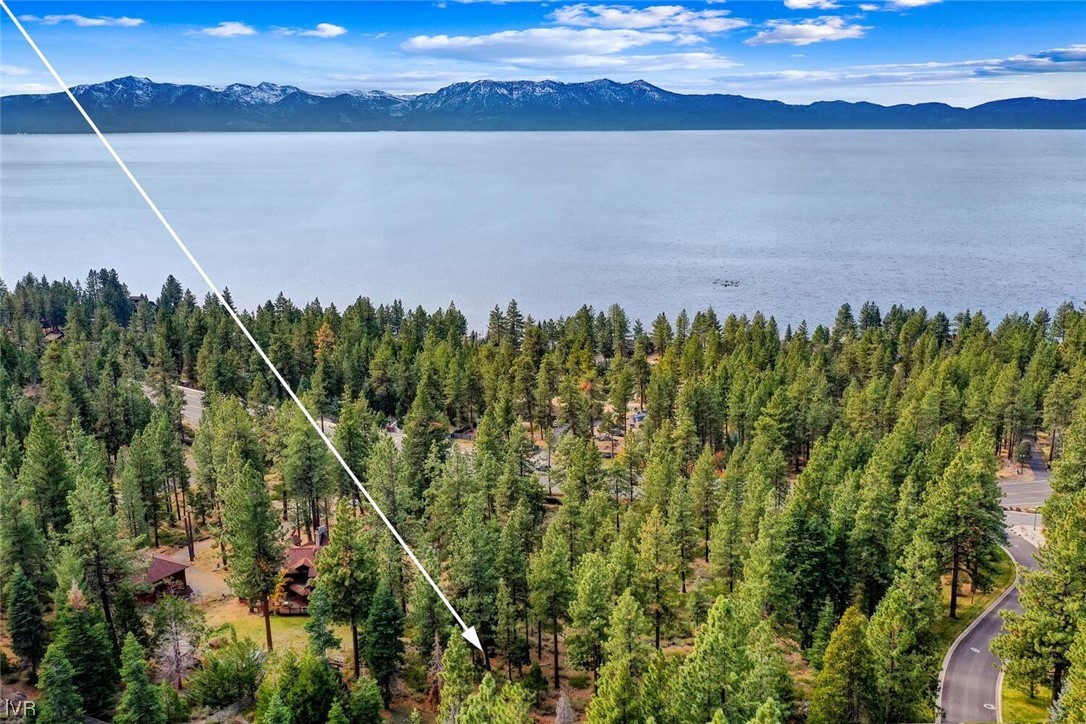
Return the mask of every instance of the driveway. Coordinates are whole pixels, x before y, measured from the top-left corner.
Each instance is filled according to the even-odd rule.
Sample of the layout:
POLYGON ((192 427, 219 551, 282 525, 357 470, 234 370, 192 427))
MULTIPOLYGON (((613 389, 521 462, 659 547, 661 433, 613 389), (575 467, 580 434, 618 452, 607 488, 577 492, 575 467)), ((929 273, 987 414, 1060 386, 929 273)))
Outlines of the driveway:
MULTIPOLYGON (((1018 588, 1015 583, 963 632, 951 647, 943 663, 940 694, 938 704, 942 711, 942 722, 994 722, 999 720, 1000 692, 1000 662, 990 651, 989 643, 1001 631, 1002 623, 1001 610, 1021 611, 1018 588)), ((1039 452, 1034 451, 1030 467, 1031 481, 1000 481, 1004 506, 1035 508, 1043 503, 1051 492, 1048 482, 1049 473, 1039 452)), ((1009 529, 1018 527, 1031 529, 1040 525, 1038 514, 1005 510, 1005 524, 1008 529, 1008 551, 1017 565, 1032 570, 1038 567, 1033 555, 1035 548, 1026 538, 1009 529)))

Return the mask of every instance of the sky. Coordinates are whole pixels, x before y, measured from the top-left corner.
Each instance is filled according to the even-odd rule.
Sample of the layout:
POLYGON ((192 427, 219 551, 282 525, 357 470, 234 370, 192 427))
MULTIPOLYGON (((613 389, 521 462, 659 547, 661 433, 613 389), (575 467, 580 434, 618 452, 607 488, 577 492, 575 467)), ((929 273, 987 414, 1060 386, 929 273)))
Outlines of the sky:
MULTIPOLYGON (((605 77, 622 82, 642 79, 669 90, 686 93, 729 93, 801 103, 833 99, 891 104, 937 101, 965 107, 1007 97, 1086 98, 1086 1, 796 0, 662 3, 458 2, 451 0, 380 2, 86 2, 7 0, 13 10, 67 83, 74 86, 133 74, 160 82, 212 85, 270 82, 321 92, 376 89, 402 94, 430 92, 454 82, 484 79, 582 81, 605 77)), ((0 94, 52 92, 57 88, 6 15, 0 22, 0 94)))

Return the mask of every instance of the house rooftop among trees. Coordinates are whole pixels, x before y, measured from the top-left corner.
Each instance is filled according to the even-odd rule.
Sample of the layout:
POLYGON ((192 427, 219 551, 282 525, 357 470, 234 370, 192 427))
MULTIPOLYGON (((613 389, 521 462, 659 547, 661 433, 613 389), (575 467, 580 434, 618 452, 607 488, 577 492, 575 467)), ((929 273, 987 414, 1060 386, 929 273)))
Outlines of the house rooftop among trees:
POLYGON ((145 585, 150 589, 140 595, 140 599, 150 603, 156 602, 161 595, 173 595, 184 598, 190 597, 193 592, 186 579, 186 571, 189 567, 188 563, 176 561, 157 554, 150 554, 147 558, 148 566, 145 571, 138 573, 133 577, 136 582, 145 585))

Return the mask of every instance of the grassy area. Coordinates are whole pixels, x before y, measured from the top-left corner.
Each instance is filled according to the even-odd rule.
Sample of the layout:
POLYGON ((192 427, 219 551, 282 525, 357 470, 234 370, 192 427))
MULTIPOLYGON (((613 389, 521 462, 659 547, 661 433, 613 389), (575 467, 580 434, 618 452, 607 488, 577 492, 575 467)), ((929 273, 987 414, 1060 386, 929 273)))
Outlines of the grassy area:
MULTIPOLYGON (((230 600, 205 609, 208 624, 212 629, 227 622, 234 626, 239 639, 249 638, 261 646, 265 643, 264 618, 257 613, 249 614, 245 605, 230 600)), ((294 648, 300 651, 305 648, 308 638, 304 626, 309 618, 305 616, 283 616, 271 615, 272 638, 276 649, 294 648)), ((335 632, 345 640, 349 650, 349 629, 336 627, 335 632)))
MULTIPOLYGON (((963 631, 997 598, 1013 583, 1015 576, 1015 567, 1013 561, 1006 552, 1001 550, 997 571, 993 580, 993 588, 987 593, 979 593, 974 596, 963 595, 959 596, 957 618, 953 619, 945 616, 936 623, 934 630, 940 642, 940 650, 945 652, 963 631)), ((949 609, 950 593, 948 581, 944 579, 942 598, 945 611, 949 609)))
POLYGON ((1008 680, 1004 677, 1001 695, 1003 721, 1018 724, 1025 724, 1035 722, 1043 722, 1048 720, 1048 710, 1051 703, 1051 694, 1048 688, 1040 685, 1036 687, 1034 697, 1009 685, 1008 680))

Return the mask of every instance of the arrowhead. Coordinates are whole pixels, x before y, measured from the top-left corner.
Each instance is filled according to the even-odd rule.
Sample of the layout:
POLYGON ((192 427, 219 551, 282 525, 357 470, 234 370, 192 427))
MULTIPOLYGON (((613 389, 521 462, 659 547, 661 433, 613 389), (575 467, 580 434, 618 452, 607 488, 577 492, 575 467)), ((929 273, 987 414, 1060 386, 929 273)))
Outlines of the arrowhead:
POLYGON ((474 626, 472 626, 464 631, 462 634, 463 638, 470 642, 473 646, 481 651, 483 650, 479 636, 474 626))

